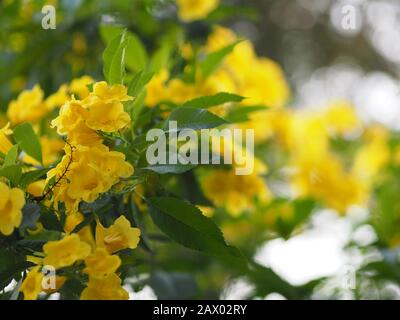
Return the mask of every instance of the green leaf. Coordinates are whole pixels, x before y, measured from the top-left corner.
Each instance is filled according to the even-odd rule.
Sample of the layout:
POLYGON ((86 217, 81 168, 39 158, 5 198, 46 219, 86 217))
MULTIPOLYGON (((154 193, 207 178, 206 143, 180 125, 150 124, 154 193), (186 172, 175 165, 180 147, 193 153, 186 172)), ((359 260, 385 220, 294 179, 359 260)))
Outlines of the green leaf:
POLYGON ((9 180, 15 185, 17 185, 20 180, 22 174, 22 170, 21 166, 17 165, 9 165, 11 166, 7 166, 0 169, 0 176, 5 177, 9 180))
POLYGON ((232 123, 244 122, 249 120, 249 115, 250 117, 251 113, 264 110, 268 110, 268 108, 264 106, 244 106, 242 107, 236 107, 225 117, 227 121, 231 122, 232 123))
POLYGON ((148 72, 144 70, 140 70, 142 71, 137 72, 130 83, 128 87, 128 95, 135 97, 141 92, 149 81, 150 81, 154 74, 153 72, 148 72))
POLYGON ((30 156, 42 163, 42 148, 39 139, 35 133, 30 123, 24 123, 15 127, 13 131, 13 136, 15 141, 19 144, 20 148, 30 156))
POLYGON ((24 232, 27 228, 34 228, 40 216, 40 207, 38 204, 34 203, 28 203, 23 207, 22 211, 23 217, 22 222, 19 228, 20 232, 24 232))
POLYGON ((169 121, 177 121, 177 131, 188 128, 196 130, 211 128, 217 127, 228 123, 225 120, 215 115, 204 109, 193 108, 185 107, 178 107, 172 111, 166 121, 164 126, 164 130, 169 130, 169 121))
POLYGON ((244 269, 247 265, 245 259, 237 249, 226 244, 223 236, 220 230, 212 220, 202 215, 199 209, 186 202, 175 198, 167 197, 157 197, 148 199, 151 217, 156 225, 167 235, 173 240, 182 245, 188 248, 200 251, 206 254, 220 258, 226 262, 233 265, 244 269))
POLYGON ((103 73, 106 80, 111 84, 123 83, 122 82, 125 71, 125 49, 128 42, 126 38, 126 31, 116 37, 110 42, 106 48, 103 53, 103 73))
POLYGON ((239 40, 222 48, 207 55, 205 59, 201 62, 201 68, 203 77, 206 78, 216 70, 222 62, 227 55, 231 53, 237 44, 241 42, 241 40, 239 40))
POLYGON ((206 108, 208 108, 213 106, 217 106, 228 102, 241 102, 244 98, 244 97, 234 94, 225 92, 221 92, 214 95, 195 98, 184 103, 183 107, 206 108))
POLYGON ((15 165, 18 155, 18 145, 14 145, 8 152, 6 156, 5 157, 3 166, 15 165))

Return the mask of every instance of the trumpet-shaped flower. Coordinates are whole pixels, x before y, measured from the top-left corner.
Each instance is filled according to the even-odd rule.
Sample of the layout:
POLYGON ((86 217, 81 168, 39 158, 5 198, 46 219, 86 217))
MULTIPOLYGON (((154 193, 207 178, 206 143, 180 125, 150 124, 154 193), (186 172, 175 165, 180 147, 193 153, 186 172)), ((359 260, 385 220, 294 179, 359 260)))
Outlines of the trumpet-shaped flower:
POLYGON ((130 223, 124 216, 120 216, 119 218, 115 220, 114 224, 107 228, 103 227, 100 222, 97 223, 96 232, 96 242, 99 247, 107 248, 108 252, 113 253, 123 249, 129 248, 132 249, 136 248, 139 242, 141 233, 140 229, 131 227, 130 223))

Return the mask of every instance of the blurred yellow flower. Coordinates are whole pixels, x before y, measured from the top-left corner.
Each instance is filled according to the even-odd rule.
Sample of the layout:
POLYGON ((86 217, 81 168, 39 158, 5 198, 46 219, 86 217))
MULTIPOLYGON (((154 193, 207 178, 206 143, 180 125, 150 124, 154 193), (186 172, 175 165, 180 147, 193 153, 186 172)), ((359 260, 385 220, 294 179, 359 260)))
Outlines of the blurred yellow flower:
POLYGON ((89 277, 89 281, 87 287, 82 291, 80 299, 84 300, 128 300, 129 296, 128 292, 122 288, 121 284, 121 280, 116 274, 112 273, 104 277, 89 277))
POLYGON ((152 107, 156 105, 161 101, 167 98, 167 93, 165 83, 168 79, 169 77, 169 73, 166 69, 162 69, 156 74, 155 74, 149 82, 147 86, 147 93, 145 102, 147 106, 152 107))
MULTIPOLYGON (((62 150, 63 150, 65 143, 63 140, 59 139, 50 138, 46 136, 42 136, 40 139, 42 150, 43 166, 49 166, 55 162, 60 158, 62 150)), ((34 165, 40 165, 40 163, 35 159, 27 155, 23 157, 24 162, 34 165)))
POLYGON ((219 3, 219 0, 177 0, 179 18, 184 21, 188 22, 201 19, 206 17, 210 12, 216 9, 219 3))
POLYGON ((91 251, 91 246, 81 240, 77 234, 72 234, 70 235, 66 235, 63 239, 56 241, 50 241, 46 243, 43 247, 43 251, 46 255, 42 262, 46 265, 50 265, 57 269, 60 268, 69 266, 80 260, 84 260, 89 255, 91 251))
POLYGON ((42 287, 42 283, 44 275, 40 270, 41 266, 36 266, 30 270, 26 277, 22 283, 20 289, 18 290, 22 292, 24 296, 24 300, 36 300, 39 294, 39 293, 43 291, 42 287))
POLYGON ((22 209, 25 204, 24 192, 17 188, 10 188, 4 183, 0 181, 0 232, 4 235, 8 236, 13 232, 14 228, 18 228, 20 226, 22 219, 22 209))
POLYGON ((108 252, 113 253, 123 249, 129 248, 132 249, 136 248, 139 242, 141 233, 140 229, 131 227, 130 223, 124 216, 120 216, 119 218, 115 220, 114 224, 107 228, 103 227, 100 222, 97 223, 96 232, 96 242, 99 247, 107 248, 108 252))
POLYGON ((323 202, 329 208, 335 209, 340 213, 345 213, 348 208, 353 205, 362 205, 366 200, 368 195, 364 183, 357 178, 354 174, 345 171, 341 163, 332 154, 327 154, 318 158, 299 158, 295 160, 293 164, 294 170, 292 177, 292 183, 297 197, 312 197, 323 202))

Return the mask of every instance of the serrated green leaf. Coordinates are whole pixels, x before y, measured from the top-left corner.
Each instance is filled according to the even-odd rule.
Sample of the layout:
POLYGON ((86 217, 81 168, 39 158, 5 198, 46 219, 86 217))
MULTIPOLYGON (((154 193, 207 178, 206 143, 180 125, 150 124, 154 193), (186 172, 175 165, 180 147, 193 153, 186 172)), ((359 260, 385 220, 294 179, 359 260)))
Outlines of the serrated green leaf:
POLYGON ((13 131, 13 136, 15 141, 19 144, 20 148, 30 156, 42 163, 42 148, 39 139, 35 133, 31 124, 29 123, 24 123, 15 127, 13 131))
POLYGON ((225 120, 215 115, 204 109, 193 108, 185 107, 178 107, 172 111, 166 121, 164 126, 164 130, 169 131, 169 121, 177 121, 177 131, 188 128, 196 130, 211 128, 214 128, 228 123, 225 120))
POLYGON ((226 244, 223 236, 220 230, 212 220, 202 215, 199 209, 192 205, 179 199, 168 197, 157 197, 148 199, 151 217, 156 225, 167 235, 173 240, 182 245, 188 248, 200 251, 206 254, 217 257, 240 268, 246 268, 246 263, 245 259, 237 249, 226 244))

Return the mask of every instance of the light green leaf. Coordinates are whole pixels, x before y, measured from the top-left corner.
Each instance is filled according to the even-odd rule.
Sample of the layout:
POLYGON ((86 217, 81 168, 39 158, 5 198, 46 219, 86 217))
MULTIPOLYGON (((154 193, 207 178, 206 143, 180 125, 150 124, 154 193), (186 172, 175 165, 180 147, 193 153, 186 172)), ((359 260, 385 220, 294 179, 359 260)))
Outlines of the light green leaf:
POLYGON ((21 166, 17 165, 10 165, 0 169, 0 177, 5 177, 9 180, 15 185, 17 185, 20 180, 22 174, 22 170, 21 166))
POLYGON ((204 109, 193 108, 185 107, 178 107, 172 111, 166 121, 164 126, 164 130, 169 131, 169 121, 177 121, 177 131, 188 128, 196 130, 211 128, 217 127, 228 123, 225 120, 211 113, 204 109))
POLYGON ((157 197, 148 199, 151 217, 156 225, 167 235, 173 240, 185 247, 200 251, 206 254, 220 258, 226 262, 241 268, 246 268, 246 261, 240 252, 235 248, 227 245, 220 230, 212 220, 202 215, 199 209, 192 205, 179 199, 168 197, 157 197))
POLYGON ((138 71, 143 69, 146 67, 148 58, 146 50, 143 44, 139 38, 133 33, 128 31, 127 34, 128 43, 126 49, 126 53, 125 58, 126 62, 126 66, 133 71, 138 71))
POLYGON ((231 53, 237 44, 241 42, 240 40, 239 40, 207 55, 205 59, 201 63, 201 68, 203 77, 206 78, 216 70, 227 55, 231 53))
POLYGON ((24 123, 15 127, 13 131, 13 136, 15 141, 19 144, 20 148, 30 156, 42 163, 42 148, 39 139, 35 133, 30 123, 24 123))
POLYGON ((235 94, 224 92, 223 92, 210 96, 206 96, 193 99, 188 101, 183 104, 184 107, 203 108, 208 108, 213 106, 217 106, 228 102, 240 102, 245 98, 243 97, 235 94))

